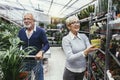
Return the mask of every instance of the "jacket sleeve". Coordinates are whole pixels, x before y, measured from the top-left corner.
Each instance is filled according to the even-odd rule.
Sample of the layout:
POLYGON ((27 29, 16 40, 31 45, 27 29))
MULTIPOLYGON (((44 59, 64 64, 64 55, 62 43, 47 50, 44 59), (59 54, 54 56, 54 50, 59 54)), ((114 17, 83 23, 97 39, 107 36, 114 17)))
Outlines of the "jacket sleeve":
POLYGON ((41 35, 42 33, 42 41, 43 45, 41 50, 45 52, 49 49, 50 45, 49 47, 49 44, 46 34, 44 30, 43 29, 41 35))

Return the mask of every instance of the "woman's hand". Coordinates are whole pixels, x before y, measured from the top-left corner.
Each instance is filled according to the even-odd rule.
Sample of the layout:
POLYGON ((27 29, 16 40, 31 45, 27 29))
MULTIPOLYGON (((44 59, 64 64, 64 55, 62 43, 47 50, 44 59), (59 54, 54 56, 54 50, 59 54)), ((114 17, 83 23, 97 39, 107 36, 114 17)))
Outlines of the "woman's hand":
POLYGON ((95 45, 92 45, 84 51, 85 56, 86 56, 91 52, 97 50, 98 48, 97 49, 95 45))

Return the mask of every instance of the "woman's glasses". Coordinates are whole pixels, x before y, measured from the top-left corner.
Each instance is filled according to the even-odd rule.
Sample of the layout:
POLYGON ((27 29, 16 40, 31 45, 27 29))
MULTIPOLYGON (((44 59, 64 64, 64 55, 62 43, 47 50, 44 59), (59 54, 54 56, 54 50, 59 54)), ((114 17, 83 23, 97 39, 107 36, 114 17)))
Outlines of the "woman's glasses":
POLYGON ((79 24, 80 26, 80 22, 78 21, 74 21, 72 22, 71 22, 67 25, 71 26, 69 25, 79 24))

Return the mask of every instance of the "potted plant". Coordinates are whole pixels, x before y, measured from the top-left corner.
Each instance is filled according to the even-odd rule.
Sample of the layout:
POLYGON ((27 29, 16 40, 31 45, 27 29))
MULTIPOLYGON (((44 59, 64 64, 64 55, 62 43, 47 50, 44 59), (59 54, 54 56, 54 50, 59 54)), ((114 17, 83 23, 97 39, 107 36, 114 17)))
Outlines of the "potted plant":
POLYGON ((20 50, 18 46, 18 45, 21 41, 20 42, 19 38, 13 38, 15 39, 10 39, 10 43, 12 43, 12 44, 8 50, 4 51, 2 51, 2 54, 0 51, 0 65, 2 73, 2 80, 20 80, 19 74, 24 70, 22 66, 23 60, 24 60, 24 56, 25 56, 31 52, 32 50, 28 52, 25 52, 25 50, 20 50))
POLYGON ((17 36, 17 34, 19 30, 19 27, 16 26, 12 24, 8 24, 6 23, 5 25, 4 21, 2 24, 4 24, 0 26, 0 80, 22 80, 19 78, 21 78, 20 76, 22 72, 25 69, 22 66, 23 61, 24 59, 21 55, 25 56, 30 53, 30 52, 34 50, 35 49, 28 47, 31 49, 29 49, 30 51, 29 52, 25 52, 25 48, 24 50, 20 50, 19 48, 19 44, 21 43, 20 39, 17 36))

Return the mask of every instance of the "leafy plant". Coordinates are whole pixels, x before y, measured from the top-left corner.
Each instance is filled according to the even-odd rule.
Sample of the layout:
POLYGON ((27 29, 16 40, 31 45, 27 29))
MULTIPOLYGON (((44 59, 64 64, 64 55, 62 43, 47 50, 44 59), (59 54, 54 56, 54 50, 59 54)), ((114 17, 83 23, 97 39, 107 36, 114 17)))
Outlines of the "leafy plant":
POLYGON ((81 19, 88 17, 89 17, 90 13, 93 13, 94 11, 94 5, 90 5, 92 6, 89 6, 86 8, 80 11, 79 15, 78 13, 78 18, 81 19))
POLYGON ((25 56, 30 53, 30 52, 34 50, 34 49, 30 47, 28 47, 32 49, 31 50, 27 52, 24 52, 27 50, 20 50, 18 46, 19 42, 22 42, 18 39, 20 38, 14 38, 16 39, 11 39, 12 46, 9 46, 11 47, 7 50, 2 52, 0 52, 0 57, 1 55, 0 60, 0 66, 3 74, 2 75, 2 80, 19 80, 19 73, 23 70, 24 70, 22 66, 21 66, 23 62, 25 56), (22 55, 24 56, 21 56, 22 55))
POLYGON ((34 51, 34 50, 35 49, 30 47, 23 50, 20 50, 19 48, 19 44, 21 44, 22 43, 18 37, 17 36, 18 30, 19 32, 19 27, 16 26, 12 24, 8 24, 8 23, 3 22, 1 23, 0 24, 0 80, 2 79, 3 80, 20 80, 19 77, 20 72, 24 70, 22 66, 22 65, 24 58, 22 58, 31 52, 34 51), (23 56, 23 57, 21 56, 22 54, 23 56), (27 50, 28 52, 26 52, 27 50), (29 51, 28 50, 29 48, 29 51))
POLYGON ((23 57, 19 57, 19 54, 24 52, 22 51, 21 51, 16 47, 10 47, 10 49, 4 52, 4 54, 1 53, 1 54, 3 57, 1 59, 1 63, 0 64, 2 69, 3 75, 3 76, 2 80, 10 80, 8 79, 12 80, 16 80, 17 76, 18 76, 20 71, 20 67, 18 66, 21 66, 22 59, 21 58, 23 57))
POLYGON ((6 49, 10 49, 8 48, 13 44, 11 44, 9 39, 11 39, 17 37, 17 34, 20 28, 21 27, 16 26, 12 24, 7 24, 9 23, 2 22, 0 26, 0 43, 1 47, 0 45, 0 51, 5 51, 6 49))

